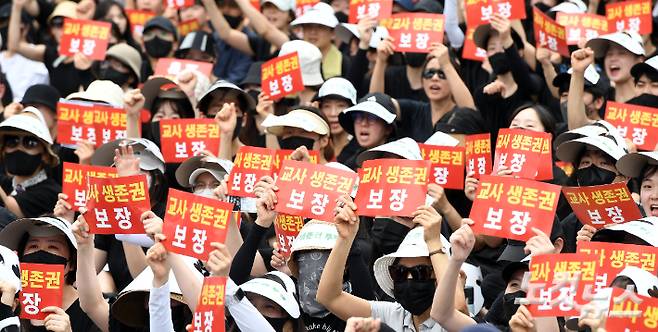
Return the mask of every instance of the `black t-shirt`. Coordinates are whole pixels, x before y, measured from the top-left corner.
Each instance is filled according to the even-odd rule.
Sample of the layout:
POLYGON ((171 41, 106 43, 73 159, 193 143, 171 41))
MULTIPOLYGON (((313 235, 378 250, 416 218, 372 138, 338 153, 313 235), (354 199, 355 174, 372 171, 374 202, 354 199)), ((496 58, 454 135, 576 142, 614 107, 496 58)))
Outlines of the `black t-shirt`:
POLYGON ((386 69, 385 76, 385 93, 393 98, 399 99, 403 98, 420 101, 428 101, 426 94, 422 88, 417 90, 412 89, 408 80, 406 70, 406 66, 402 65, 403 66, 391 66, 386 69))
POLYGON ((303 312, 301 316, 305 327, 306 331, 311 332, 341 332, 345 330, 346 324, 343 320, 330 313, 327 317, 319 318, 312 317, 307 314, 303 312))
POLYGON ((409 137, 419 142, 424 142, 436 131, 434 128, 435 126, 432 121, 431 107, 429 103, 408 99, 397 99, 400 106, 401 119, 398 122, 398 137, 409 137))
MULTIPOLYGON (((248 33, 248 42, 251 48, 254 53, 253 60, 256 61, 267 61, 278 56, 279 48, 272 50, 272 44, 260 35, 252 33, 248 33)), ((289 36, 289 40, 293 40, 297 39, 294 35, 290 34, 289 36)))
POLYGON ((133 279, 128 268, 128 265, 125 256, 122 243, 115 238, 114 235, 95 235, 95 248, 105 251, 107 254, 107 263, 109 266, 110 273, 114 281, 118 291, 123 290, 133 279))
POLYGON ((76 69, 73 62, 66 63, 60 59, 60 55, 58 51, 58 44, 50 43, 46 45, 44 57, 44 63, 49 72, 50 85, 58 89, 61 96, 65 97, 72 93, 80 91, 80 86, 86 88, 94 79, 91 70, 83 71, 76 69))
MULTIPOLYGON (((65 311, 69 317, 71 329, 74 332, 92 332, 101 331, 94 323, 88 315, 81 309, 79 299, 76 299, 65 311)), ((31 326, 29 321, 22 320, 29 326, 31 326)))
MULTIPOLYGON (((27 187, 24 192, 16 194, 14 197, 22 212, 25 217, 37 217, 47 213, 52 213, 54 207, 57 201, 57 194, 62 191, 61 185, 51 178, 47 178, 47 179, 31 186, 27 187)), ((2 187, 5 192, 9 194, 13 191, 12 181, 12 177, 4 177, 2 183, 2 187)))
POLYGON ((358 143, 356 138, 352 138, 337 157, 337 161, 343 164, 351 169, 356 171, 357 167, 356 161, 359 154, 365 150, 358 144, 358 143))

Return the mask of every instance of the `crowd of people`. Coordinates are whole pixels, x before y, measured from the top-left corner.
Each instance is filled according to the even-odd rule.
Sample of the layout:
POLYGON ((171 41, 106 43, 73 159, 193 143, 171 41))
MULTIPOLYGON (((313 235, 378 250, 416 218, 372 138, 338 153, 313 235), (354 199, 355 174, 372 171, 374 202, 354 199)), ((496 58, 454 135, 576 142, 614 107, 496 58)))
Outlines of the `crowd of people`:
MULTIPOLYGON (((658 217, 658 153, 638 150, 631 137, 605 120, 606 105, 612 101, 658 109, 658 4, 651 0, 653 33, 641 35, 632 31, 609 32, 569 46, 570 58, 535 43, 533 8, 555 19, 557 13, 605 14, 605 5, 618 1, 525 0, 526 19, 510 19, 496 13, 469 36, 463 0, 392 0, 392 12, 443 14, 444 42, 430 40, 427 53, 396 52, 396 43, 376 17, 365 16, 355 24, 347 23, 352 0, 323 0, 300 12, 294 0, 262 0, 256 8, 250 0, 195 0, 177 9, 160 0, 0 0, 0 92, 2 96, 0 131, 0 331, 189 331, 205 276, 225 276, 225 321, 213 322, 228 331, 554 331, 577 330, 606 331, 606 317, 581 316, 574 325, 565 324, 569 317, 533 317, 521 300, 528 294, 523 282, 533 256, 576 252, 577 242, 592 241, 657 246, 658 222, 650 218, 628 222, 648 224, 646 233, 597 229, 579 219, 562 196, 549 235, 537 230, 526 243, 474 233, 471 226, 484 221, 467 219, 481 180, 472 172, 465 173, 464 190, 446 189, 435 183, 427 184, 428 201, 409 216, 361 216, 353 195, 342 195, 336 202, 332 220, 305 220, 287 255, 283 255, 274 228, 279 191, 274 177, 264 176, 253 185, 256 198, 236 198, 228 194, 228 178, 237 152, 242 146, 294 150, 290 158, 305 162, 316 152, 318 163, 355 173, 367 159, 422 160, 420 146, 441 131, 463 147, 467 135, 490 133, 493 156, 499 130, 509 128, 550 134, 553 144, 551 185, 582 187, 625 182, 644 217, 658 217), (146 174, 151 210, 135 217, 144 224, 145 235, 104 235, 91 233, 85 207, 76 207, 62 190, 63 162, 115 167, 119 177, 146 174), (163 224, 169 187, 241 206, 240 224, 231 216, 225 243, 214 242, 207 262, 166 251, 163 224), (126 137, 96 147, 91 141, 63 144, 58 139, 58 103, 79 101, 126 110, 126 137), (206 151, 181 163, 165 162, 161 151, 160 120, 213 118, 219 129, 219 151, 206 151), (20 262, 64 265, 62 305, 44 308, 45 320, 19 319, 20 262), (81 53, 69 56, 59 54, 66 18, 110 22, 109 46, 104 60, 93 60, 81 53), (261 90, 261 65, 267 61, 297 51, 304 88, 301 92, 275 100, 261 90), (189 67, 168 78, 154 74, 158 61, 169 57, 211 64, 210 76, 189 67), (139 30, 132 26, 127 10, 149 11, 153 15, 139 30), (471 41, 487 54, 479 61, 462 57, 462 50, 471 41), (196 21, 199 29, 180 36, 180 22, 196 21)), ((634 286, 637 294, 656 295, 658 276, 625 272, 609 280, 614 287, 634 286)), ((495 176, 513 176, 510 168, 492 169, 495 176)))

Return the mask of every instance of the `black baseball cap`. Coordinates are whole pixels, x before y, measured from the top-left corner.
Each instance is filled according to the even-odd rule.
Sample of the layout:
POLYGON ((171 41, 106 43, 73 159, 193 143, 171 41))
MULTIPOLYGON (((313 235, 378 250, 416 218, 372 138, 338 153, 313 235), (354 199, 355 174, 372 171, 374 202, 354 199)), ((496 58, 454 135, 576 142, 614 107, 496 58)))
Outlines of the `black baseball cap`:
POLYGON ((468 108, 454 108, 453 110, 445 114, 436 124, 434 128, 435 131, 440 131, 447 134, 467 134, 465 135, 478 134, 487 132, 481 113, 475 110, 468 108))
POLYGON ((155 16, 145 23, 143 30, 144 33, 149 30, 154 28, 158 28, 164 30, 173 34, 176 40, 178 40, 178 32, 176 28, 170 20, 162 16, 155 16))
POLYGON ((41 84, 37 84, 29 87, 25 92, 21 102, 23 105, 28 106, 43 105, 49 108, 53 112, 55 113, 57 109, 57 103, 60 98, 60 94, 58 90, 50 85, 41 84))

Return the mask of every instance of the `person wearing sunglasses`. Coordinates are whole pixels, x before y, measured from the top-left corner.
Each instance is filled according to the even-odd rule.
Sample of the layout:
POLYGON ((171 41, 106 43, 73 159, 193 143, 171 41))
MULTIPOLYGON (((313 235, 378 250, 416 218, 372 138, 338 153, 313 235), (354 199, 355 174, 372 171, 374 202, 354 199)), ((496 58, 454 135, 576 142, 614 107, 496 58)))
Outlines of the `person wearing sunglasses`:
MULTIPOLYGON (((61 190, 61 186, 56 183, 54 179, 48 177, 46 170, 59 164, 59 159, 52 149, 53 141, 42 115, 35 107, 26 107, 21 114, 15 115, 0 123, 0 161, 3 165, 6 176, 2 176, 0 194, 4 208, 16 217, 36 217, 51 211, 57 200, 57 195, 61 190)), ((0 224, 9 222, 14 219, 0 212, 0 224)))

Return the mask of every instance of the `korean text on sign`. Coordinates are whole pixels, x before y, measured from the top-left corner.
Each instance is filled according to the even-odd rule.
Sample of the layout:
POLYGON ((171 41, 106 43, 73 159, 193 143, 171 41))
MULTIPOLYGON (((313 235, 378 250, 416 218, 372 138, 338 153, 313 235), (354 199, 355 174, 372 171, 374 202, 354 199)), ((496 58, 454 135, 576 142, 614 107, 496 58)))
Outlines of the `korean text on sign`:
POLYGON ((544 180, 538 176, 542 166, 542 161, 550 166, 551 137, 550 133, 536 132, 520 129, 500 129, 496 145, 495 157, 493 170, 498 170, 501 166, 505 166, 512 171, 512 175, 517 177, 544 180))
POLYGON ((606 14, 609 24, 609 32, 622 31, 633 31, 642 34, 650 34, 652 31, 652 15, 651 0, 639 0, 637 1, 624 1, 606 4, 606 14))
POLYGON ((392 15, 388 18, 381 21, 380 24, 388 29, 389 35, 395 39, 395 50, 399 52, 409 52, 428 53, 431 43, 441 43, 443 39, 444 27, 444 16, 439 14, 415 13, 401 13, 392 15))
POLYGON ((644 296, 637 294, 632 290, 627 290, 619 288, 614 288, 609 304, 608 317, 606 321, 606 330, 611 331, 640 332, 651 331, 658 329, 658 299, 648 296, 644 296))
POLYGON ((639 149, 653 151, 658 144, 658 108, 647 107, 643 106, 613 102, 611 101, 606 104, 605 120, 609 122, 616 127, 621 135, 627 139, 631 140, 639 149))
POLYGON ((570 56, 566 40, 566 32, 565 28, 543 13, 537 8, 533 8, 533 17, 534 31, 536 46, 546 48, 563 56, 568 57, 570 56))
POLYGON ((75 209, 86 206, 86 202, 88 183, 87 181, 88 177, 105 178, 116 178, 117 176, 116 168, 112 167, 95 166, 64 162, 63 167, 62 192, 68 196, 67 202, 71 204, 75 209))
POLYGON ((150 201, 146 175, 141 174, 131 176, 112 178, 102 178, 88 177, 87 212, 85 216, 90 228, 90 232, 96 234, 144 234, 144 229, 140 216, 146 211, 150 210, 150 201))
POLYGON ((473 173, 475 178, 479 179, 481 175, 490 174, 492 169, 491 144, 489 132, 484 134, 470 135, 466 136, 465 143, 466 173, 469 174, 473 173))
POLYGON ((593 284, 596 274, 598 256, 591 254, 565 253, 561 254, 549 254, 533 256, 529 266, 530 275, 527 295, 527 299, 529 303, 528 309, 534 317, 542 317, 575 316, 579 315, 581 306, 591 302, 593 294, 585 294, 592 289, 585 290, 585 284, 593 284))
POLYGON ((91 60, 103 60, 108 47, 111 25, 109 22, 105 22, 65 18, 62 35, 59 47, 59 55, 72 56, 77 53, 81 53, 91 60))
POLYGON ((278 243, 278 251, 285 257, 289 257, 291 253, 290 251, 292 244, 304 225, 303 217, 290 215, 279 213, 275 219, 274 228, 278 243))
POLYGON ((466 5, 467 25, 474 28, 480 25, 488 23, 494 14, 498 14, 510 20, 517 19, 522 19, 526 18, 525 2, 521 0, 466 0, 465 5, 466 5))
POLYGON ((212 72, 212 64, 210 63, 190 60, 177 59, 173 58, 160 58, 157 63, 154 71, 154 75, 164 76, 172 80, 174 80, 178 74, 185 70, 198 71, 209 77, 212 72))
POLYGON ((599 229, 606 225, 623 223, 627 221, 636 220, 642 217, 639 208, 635 203, 630 194, 629 190, 624 182, 616 182, 616 183, 587 187, 563 187, 562 192, 573 210, 579 221, 599 229))
POLYGON ((550 235, 560 192, 560 186, 531 180, 483 175, 480 182, 470 214, 470 218, 476 222, 472 229, 475 233, 522 241, 526 241, 535 234, 532 230, 532 226, 550 235))
POLYGON ((557 12, 556 22, 560 25, 564 26, 566 30, 566 39, 567 45, 577 45, 581 39, 589 40, 597 37, 600 35, 608 33, 608 22, 605 16, 582 13, 571 13, 557 12))
POLYGON ((21 277, 21 291, 19 295, 20 306, 21 306, 20 318, 42 320, 47 316, 47 312, 43 314, 41 310, 49 306, 62 307, 62 288, 64 281, 64 265, 54 264, 42 264, 20 263, 21 277))
POLYGON ((228 225, 233 208, 232 204, 173 189, 169 189, 163 231, 167 239, 165 246, 169 251, 200 259, 206 261, 212 248, 210 245, 213 241, 222 243, 225 241, 228 225))
POLYGON ((304 89, 297 51, 289 54, 272 59, 264 63, 261 68, 261 85, 263 93, 267 94, 272 100, 277 100, 285 96, 299 92, 304 89))
POLYGON ((190 7, 194 5, 194 0, 163 0, 163 4, 165 7, 178 8, 190 7))
POLYGON ((191 157, 199 155, 206 150, 213 152, 218 152, 220 143, 219 134, 219 125, 212 119, 176 119, 172 120, 164 120, 160 121, 160 130, 162 153, 166 163, 180 163, 191 157))
POLYGON ((141 36, 143 32, 143 28, 145 23, 149 20, 155 16, 155 13, 147 10, 125 9, 128 20, 130 23, 131 29, 134 34, 141 36))
POLYGON ((199 30, 201 26, 200 25, 199 21, 196 19, 193 19, 184 21, 178 23, 178 31, 180 36, 184 36, 191 32, 199 30))
POLYGON ((295 8, 295 17, 299 17, 308 11, 312 8, 319 2, 321 1, 318 0, 293 0, 291 1, 295 1, 296 5, 294 8, 295 8))
POLYGON ((108 142, 126 137, 126 126, 127 122, 126 113, 122 108, 117 108, 83 102, 58 102, 57 107, 58 128, 57 139, 62 144, 69 144, 73 145, 84 140, 88 141, 97 147, 108 142))
POLYGON ((383 19, 391 16, 392 6, 393 1, 387 0, 351 0, 350 3, 349 14, 349 18, 348 22, 355 24, 362 19, 369 17, 379 19, 383 19))
POLYGON ((429 160, 432 164, 430 181, 439 185, 447 189, 463 189, 464 185, 464 147, 458 147, 439 146, 424 144, 419 144, 420 150, 424 160, 429 160))
POLYGON ((422 161, 391 159, 367 160, 359 170, 359 186, 355 201, 358 208, 358 214, 365 216, 410 216, 417 208, 425 203, 431 165, 429 161, 422 161))
POLYGON ((253 193, 254 187, 257 181, 264 176, 271 176, 273 173, 273 161, 275 153, 273 149, 262 148, 247 146, 241 146, 234 160, 234 166, 229 174, 228 183, 228 193, 233 196, 246 197, 256 197, 253 193))
POLYGON ((202 287, 197 306, 192 319, 192 332, 205 332, 209 331, 216 332, 221 332, 225 331, 225 307, 224 303, 225 293, 225 289, 227 278, 218 276, 205 277, 202 287))
MULTIPOLYGON (((295 150, 279 149, 275 151, 273 163, 273 169, 275 178, 281 168, 283 161, 291 159, 291 156, 294 151, 295 150)), ((310 160, 308 161, 313 164, 317 164, 319 157, 319 152, 314 150, 310 150, 312 151, 308 151, 310 160)))
POLYGON ((277 192, 278 202, 275 208, 276 212, 305 217, 330 222, 334 220, 334 209, 338 198, 343 195, 350 195, 357 180, 357 174, 347 171, 326 166, 291 160, 284 160, 276 181, 279 191, 277 192))

